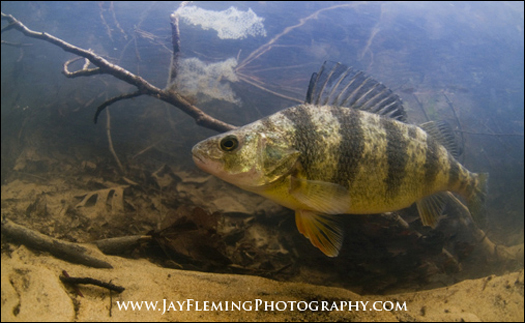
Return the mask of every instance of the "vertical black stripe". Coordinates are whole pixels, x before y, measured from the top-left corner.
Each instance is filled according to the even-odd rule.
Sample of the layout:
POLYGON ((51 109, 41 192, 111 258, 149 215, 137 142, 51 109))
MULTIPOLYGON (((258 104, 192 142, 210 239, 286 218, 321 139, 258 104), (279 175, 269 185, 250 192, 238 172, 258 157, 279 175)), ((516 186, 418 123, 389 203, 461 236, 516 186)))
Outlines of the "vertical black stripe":
POLYGON ((387 145, 386 150, 388 169, 387 177, 385 178, 386 190, 386 194, 387 198, 394 198, 399 194, 400 188, 406 175, 406 171, 405 169, 408 159, 408 144, 407 139, 401 131, 395 121, 391 119, 381 118, 380 123, 386 132, 387 145))
POLYGON ((427 143, 426 160, 424 165, 425 175, 424 179, 425 183, 424 183, 426 187, 432 187, 438 174, 439 166, 438 150, 439 146, 434 139, 432 139, 430 135, 427 134, 427 143))
POLYGON ((311 118, 304 104, 283 110, 282 113, 293 125, 295 129, 292 146, 301 153, 299 159, 308 179, 317 180, 320 174, 316 173, 313 167, 315 164, 315 159, 323 148, 321 139, 316 131, 316 127, 311 118))
POLYGON ((449 153, 449 158, 448 158, 450 166, 449 172, 448 187, 452 188, 456 187, 457 183, 459 179, 459 172, 460 172, 458 163, 449 153))
POLYGON ((352 109, 335 107, 331 107, 331 114, 339 121, 340 125, 339 134, 341 138, 339 147, 335 147, 331 153, 338 157, 337 169, 333 181, 338 184, 343 186, 349 189, 349 183, 353 182, 359 170, 358 168, 361 160, 365 142, 361 121, 362 115, 361 113, 352 109))
POLYGON ((412 139, 416 139, 417 137, 417 129, 416 127, 412 125, 408 125, 408 136, 412 139))
POLYGON ((276 128, 275 130, 275 125, 270 118, 271 117, 266 117, 260 120, 264 127, 264 128, 268 133, 277 132, 276 128))

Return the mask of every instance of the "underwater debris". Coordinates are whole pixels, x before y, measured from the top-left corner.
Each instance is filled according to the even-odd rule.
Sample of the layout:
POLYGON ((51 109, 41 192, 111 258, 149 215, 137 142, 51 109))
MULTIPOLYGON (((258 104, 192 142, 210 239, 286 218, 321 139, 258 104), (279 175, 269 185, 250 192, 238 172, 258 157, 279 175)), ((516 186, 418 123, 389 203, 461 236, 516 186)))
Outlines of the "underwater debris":
POLYGON ((226 123, 217 119, 213 118, 194 106, 182 96, 173 94, 171 89, 161 89, 151 84, 141 77, 117 65, 111 63, 106 59, 90 50, 85 50, 46 33, 34 31, 28 28, 22 23, 12 16, 1 13, 2 18, 8 21, 10 25, 8 29, 16 29, 28 37, 39 39, 53 44, 61 48, 66 52, 70 52, 88 59, 96 68, 88 69, 85 63, 83 68, 73 72, 67 71, 67 61, 64 65, 64 73, 66 77, 71 78, 101 74, 109 74, 113 76, 137 87, 139 89, 133 92, 113 97, 107 100, 98 107, 94 117, 94 123, 97 123, 99 114, 110 105, 121 100, 138 97, 146 94, 157 98, 177 107, 189 115, 197 120, 197 124, 219 131, 224 131, 236 128, 235 126, 226 123))
POLYGON ((179 61, 178 66, 177 76, 172 86, 182 95, 196 98, 198 103, 201 104, 216 99, 230 102, 237 105, 241 104, 240 99, 235 94, 227 82, 237 82, 239 79, 235 73, 235 69, 237 65, 237 61, 234 57, 225 61, 207 64, 196 58, 184 59, 179 61))
POLYGON ((124 287, 118 286, 111 283, 107 283, 94 278, 86 277, 70 277, 68 273, 64 269, 62 272, 63 275, 59 276, 59 278, 63 283, 72 285, 73 286, 80 284, 88 284, 97 286, 105 288, 111 291, 114 291, 118 293, 122 293, 125 289, 124 287))
MULTIPOLYGON (((195 98, 198 104, 206 103, 213 99, 221 100, 239 105, 242 103, 232 90, 229 84, 224 81, 238 83, 239 79, 235 72, 238 64, 237 59, 231 58, 224 61, 207 64, 196 58, 172 61, 172 73, 175 77, 170 76, 168 88, 174 89, 183 95, 195 98)), ((212 29, 217 31, 219 39, 241 39, 251 36, 266 36, 266 31, 262 23, 264 19, 259 17, 250 9, 246 11, 241 11, 234 7, 221 11, 206 10, 195 6, 186 6, 182 4, 171 16, 176 17, 189 24, 199 26, 205 30, 212 29)))
POLYGON ((83 207, 92 209, 91 216, 96 216, 100 214, 103 214, 109 211, 112 214, 118 213, 124 211, 124 189, 129 186, 125 185, 123 186, 119 186, 93 191, 88 192, 84 195, 78 196, 83 199, 74 207, 78 208, 83 207))
POLYGON ((189 264, 199 267, 208 265, 217 266, 224 266, 232 263, 230 259, 224 255, 226 247, 223 237, 217 233, 217 229, 219 214, 217 213, 210 214, 202 209, 197 207, 190 211, 187 207, 181 206, 177 211, 181 216, 175 220, 172 224, 162 230, 150 233, 153 239, 164 251, 169 259, 173 257, 177 264, 181 267, 180 263, 189 264))
POLYGON ((194 6, 183 6, 174 12, 181 17, 183 21, 189 24, 201 26, 205 30, 212 29, 218 32, 218 37, 222 39, 242 39, 248 36, 266 36, 266 31, 262 22, 265 19, 258 17, 249 7, 248 11, 241 11, 233 6, 223 11, 217 11, 207 10, 194 6))
POLYGON ((73 263, 77 263, 96 268, 114 268, 111 264, 102 259, 101 255, 99 255, 93 250, 79 244, 52 238, 38 232, 12 222, 6 218, 3 218, 1 228, 2 234, 10 237, 17 243, 23 244, 35 249, 49 252, 56 257, 73 263))

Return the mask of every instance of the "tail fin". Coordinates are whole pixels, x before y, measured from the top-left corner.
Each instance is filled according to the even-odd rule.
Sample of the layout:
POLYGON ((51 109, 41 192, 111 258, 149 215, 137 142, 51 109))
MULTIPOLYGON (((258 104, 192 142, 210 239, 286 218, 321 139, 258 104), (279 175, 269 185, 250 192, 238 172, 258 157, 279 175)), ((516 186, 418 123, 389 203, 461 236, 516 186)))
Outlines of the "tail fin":
POLYGON ((477 223, 481 223, 484 216, 485 206, 485 199, 487 194, 488 186, 488 181, 489 173, 480 173, 478 174, 473 174, 475 182, 474 187, 471 194, 467 200, 469 209, 472 216, 477 223))

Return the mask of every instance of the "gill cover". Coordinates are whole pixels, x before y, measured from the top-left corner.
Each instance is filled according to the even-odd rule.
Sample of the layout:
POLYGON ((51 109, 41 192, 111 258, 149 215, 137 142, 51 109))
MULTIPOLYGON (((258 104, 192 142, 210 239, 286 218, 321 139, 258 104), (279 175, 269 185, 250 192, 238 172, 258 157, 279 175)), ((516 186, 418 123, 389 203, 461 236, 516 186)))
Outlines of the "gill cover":
POLYGON ((259 165, 263 181, 261 184, 268 184, 273 182, 285 175, 289 174, 295 165, 300 154, 300 152, 292 148, 276 136, 268 135, 261 133, 259 134, 258 157, 258 165, 259 165))

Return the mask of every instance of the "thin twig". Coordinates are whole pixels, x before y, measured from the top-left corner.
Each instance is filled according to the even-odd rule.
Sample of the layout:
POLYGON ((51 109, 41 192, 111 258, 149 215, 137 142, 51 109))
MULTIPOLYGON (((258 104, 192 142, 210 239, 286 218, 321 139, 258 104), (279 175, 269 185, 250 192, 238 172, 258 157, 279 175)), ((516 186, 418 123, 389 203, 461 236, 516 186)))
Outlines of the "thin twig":
POLYGON ((238 75, 239 79, 247 83, 267 92, 279 97, 292 101, 300 103, 304 103, 304 101, 291 97, 284 95, 274 91, 268 89, 260 85, 259 85, 253 81, 247 76, 241 75, 243 74, 238 73, 238 75))
MULTIPOLYGON (((80 296, 84 298, 84 296, 78 287, 79 286, 74 285, 72 286, 75 291, 76 292, 78 296, 80 296)), ((62 273, 64 277, 70 278, 70 276, 65 269, 64 271, 63 269, 62 273)))
MULTIPOLYGON (((461 136, 461 142, 463 147, 465 147, 465 139, 463 134, 463 130, 464 128, 456 112, 456 110, 450 99, 448 97, 444 91, 442 93, 446 100, 453 113, 459 128, 461 136)), ((463 160, 465 158, 465 154, 463 154, 462 156, 463 160)))
POLYGON ((145 94, 139 91, 135 91, 135 92, 124 94, 117 96, 105 101, 104 103, 97 107, 97 109, 94 118, 94 123, 96 124, 98 120, 98 117, 103 110, 107 107, 116 102, 122 100, 136 97, 145 94))
POLYGON ((525 134, 513 133, 493 133, 477 132, 473 132, 461 130, 455 130, 455 132, 458 132, 466 134, 474 135, 493 136, 510 136, 523 137, 524 135, 525 134))
POLYGON ((87 277, 70 277, 62 276, 63 275, 59 276, 60 280, 64 283, 73 285, 82 284, 89 284, 105 288, 111 291, 116 291, 114 292, 122 293, 125 289, 124 287, 118 286, 111 283, 107 283, 93 278, 87 277))
POLYGON ((84 58, 86 62, 80 70, 72 72, 70 72, 68 68, 70 64, 81 59, 83 59, 83 57, 76 57, 78 58, 74 58, 67 61, 63 64, 63 73, 66 77, 71 78, 82 76, 89 76, 101 74, 103 73, 101 69, 99 68, 94 68, 90 69, 88 68, 89 64, 89 60, 85 58, 84 58))
POLYGON ((256 59, 270 50, 275 43, 283 36, 295 29, 302 26, 307 22, 312 19, 316 19, 321 12, 325 11, 332 10, 345 7, 350 8, 358 7, 361 4, 357 3, 358 4, 346 4, 336 5, 318 10, 310 15, 304 18, 300 19, 299 23, 295 25, 285 28, 282 32, 275 36, 269 41, 265 44, 261 46, 254 51, 250 54, 237 66, 236 71, 238 71, 242 69, 256 59))
POLYGON ((170 65, 170 71, 167 86, 170 86, 176 78, 178 69, 178 62, 180 54, 180 43, 179 20, 179 16, 178 11, 187 5, 189 1, 185 1, 180 4, 178 9, 170 15, 170 22, 172 29, 172 48, 173 50, 170 65))
POLYGON ((110 297, 109 312, 109 317, 112 317, 112 305, 113 303, 112 292, 110 289, 109 295, 110 293, 110 297))
POLYGON ((99 15, 103 25, 105 26, 107 34, 109 38, 112 42, 113 43, 114 41, 112 36, 111 29, 107 23, 105 18, 103 14, 104 9, 103 8, 103 2, 99 2, 99 15))
POLYGON ((426 121, 430 121, 430 119, 426 112, 426 111, 416 95, 412 92, 412 94, 421 111, 422 111, 424 116, 425 116, 426 121))
POLYGON ((17 48, 32 46, 32 44, 16 43, 9 42, 7 41, 1 40, 1 45, 11 46, 14 47, 19 47, 17 48))
POLYGON ((114 8, 114 3, 112 0, 110 3, 110 9, 109 9, 112 15, 113 20, 115 24, 115 25, 120 32, 122 35, 123 33, 124 38, 127 39, 127 35, 123 29, 121 27, 117 19, 116 14, 114 8))
POLYGON ((115 151, 113 146, 111 134, 110 115, 109 109, 106 109, 106 131, 108 140, 109 148, 110 151, 115 159, 118 166, 122 173, 125 173, 124 168, 121 163, 115 151))
POLYGON ((157 141, 145 148, 140 151, 134 155, 131 159, 132 160, 136 159, 139 156, 143 154, 153 148, 161 142, 166 140, 166 138, 163 138, 157 141))

